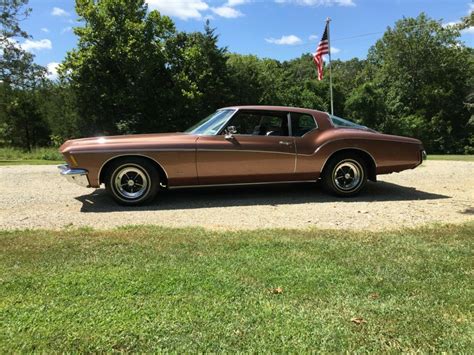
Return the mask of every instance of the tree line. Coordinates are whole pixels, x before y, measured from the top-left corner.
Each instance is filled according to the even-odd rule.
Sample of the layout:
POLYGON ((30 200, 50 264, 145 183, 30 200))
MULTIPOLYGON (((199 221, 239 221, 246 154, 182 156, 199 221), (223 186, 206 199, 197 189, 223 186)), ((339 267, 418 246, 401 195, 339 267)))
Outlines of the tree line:
MULTIPOLYGON (((76 11, 80 21, 74 31, 78 39, 77 47, 69 51, 59 67, 59 80, 47 80, 46 69, 34 63, 34 55, 23 50, 16 39, 30 37, 20 28, 21 20, 28 16, 27 0, 6 0, 1 3, 0 112, 0 144, 29 148, 37 146, 57 145, 66 139, 94 135, 176 131, 184 130, 219 107, 249 104, 297 106, 329 111, 329 76, 318 82, 311 54, 287 61, 231 53, 218 45, 217 31, 206 22, 203 32, 188 33, 177 30, 172 20, 156 11, 149 11, 144 0, 76 0, 76 11)), ((352 120, 382 132, 417 137, 423 141, 429 153, 474 153, 474 51, 460 40, 460 30, 473 24, 472 14, 456 25, 448 27, 422 13, 417 18, 403 18, 387 29, 370 49, 366 59, 336 60, 332 63, 335 114, 352 120)))

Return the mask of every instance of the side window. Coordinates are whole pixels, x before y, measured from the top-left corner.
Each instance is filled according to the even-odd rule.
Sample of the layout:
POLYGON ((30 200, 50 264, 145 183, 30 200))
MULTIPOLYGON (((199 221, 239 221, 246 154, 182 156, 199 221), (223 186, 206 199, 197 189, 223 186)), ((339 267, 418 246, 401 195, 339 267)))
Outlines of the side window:
POLYGON ((249 135, 253 134, 254 128, 256 126, 259 124, 260 118, 259 116, 247 113, 242 112, 238 112, 234 118, 233 118, 229 124, 231 126, 235 126, 237 133, 235 134, 249 135))
POLYGON ((248 135, 273 136, 288 136, 288 127, 287 116, 285 112, 264 112, 266 111, 258 112, 249 112, 241 111, 243 112, 238 112, 228 125, 231 126, 235 126, 237 133, 235 134, 248 135))
POLYGON ((292 135, 295 136, 301 137, 302 136, 306 133, 316 128, 317 128, 316 123, 314 117, 308 114, 295 113, 291 113, 292 135))

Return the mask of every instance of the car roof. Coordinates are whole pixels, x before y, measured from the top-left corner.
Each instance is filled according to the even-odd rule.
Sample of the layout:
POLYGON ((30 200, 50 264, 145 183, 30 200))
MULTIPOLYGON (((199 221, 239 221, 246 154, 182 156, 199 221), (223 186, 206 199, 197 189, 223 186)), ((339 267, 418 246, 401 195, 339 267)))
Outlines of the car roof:
POLYGON ((258 110, 280 111, 289 111, 293 112, 306 113, 310 112, 315 113, 320 113, 327 114, 326 112, 313 109, 295 107, 283 106, 279 106, 259 105, 245 105, 241 106, 233 106, 221 108, 222 109, 237 109, 258 110))

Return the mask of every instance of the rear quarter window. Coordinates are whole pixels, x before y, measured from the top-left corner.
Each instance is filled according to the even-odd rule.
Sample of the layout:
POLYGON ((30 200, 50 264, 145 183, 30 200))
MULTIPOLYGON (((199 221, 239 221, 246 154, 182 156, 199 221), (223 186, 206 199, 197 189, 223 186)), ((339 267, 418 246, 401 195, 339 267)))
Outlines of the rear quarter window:
POLYGON ((366 126, 360 125, 350 121, 333 115, 329 115, 329 117, 333 125, 333 126, 337 127, 346 128, 351 128, 362 129, 366 130, 367 128, 366 126))
POLYGON ((298 137, 300 137, 318 127, 313 116, 308 114, 295 113, 291 113, 292 135, 298 137))

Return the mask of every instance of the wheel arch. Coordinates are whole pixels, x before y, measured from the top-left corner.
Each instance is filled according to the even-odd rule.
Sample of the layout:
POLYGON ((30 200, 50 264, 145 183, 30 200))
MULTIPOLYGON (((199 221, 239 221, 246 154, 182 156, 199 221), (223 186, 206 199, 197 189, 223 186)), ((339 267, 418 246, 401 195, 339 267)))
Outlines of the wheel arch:
POLYGON ((375 182, 376 180, 376 162, 372 155, 365 150, 360 148, 342 148, 335 151, 327 158, 322 167, 321 172, 322 173, 326 167, 329 161, 337 155, 347 153, 351 153, 359 155, 363 159, 366 164, 367 169, 368 179, 375 182))
POLYGON ((168 176, 166 170, 154 159, 150 157, 145 155, 135 154, 122 154, 124 155, 115 156, 105 161, 102 165, 99 171, 99 184, 105 183, 105 178, 109 168, 112 164, 114 162, 118 160, 129 158, 136 158, 145 159, 149 161, 157 170, 159 174, 160 178, 160 183, 166 186, 168 185, 168 176))

